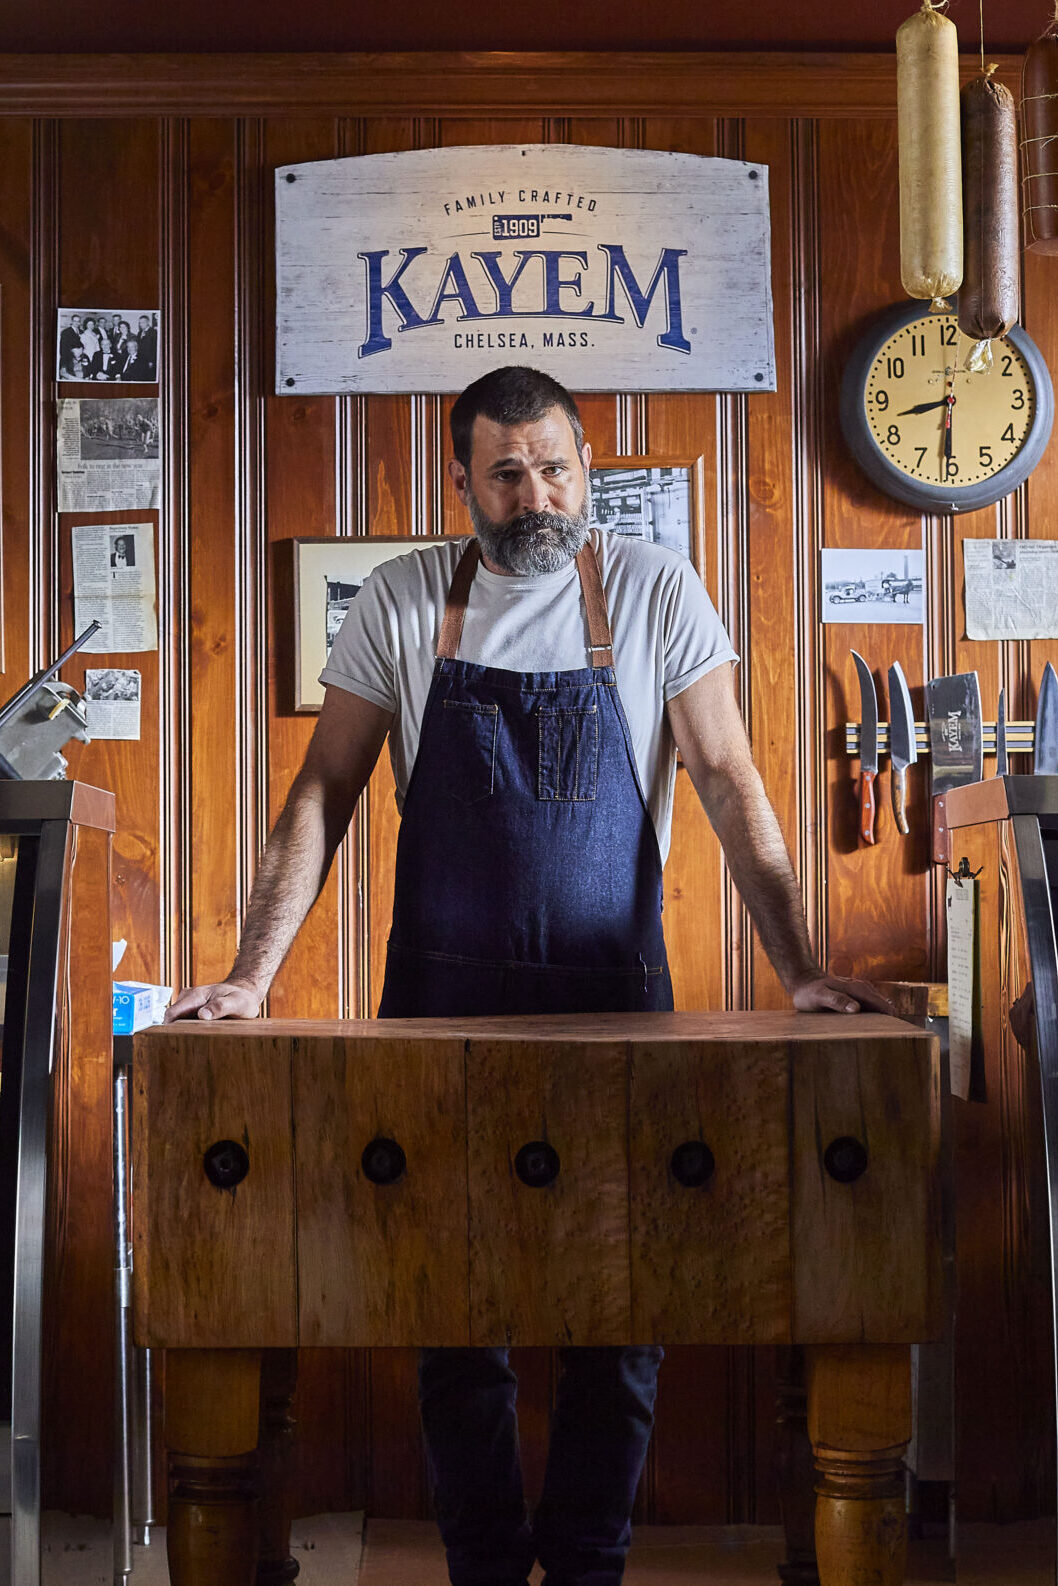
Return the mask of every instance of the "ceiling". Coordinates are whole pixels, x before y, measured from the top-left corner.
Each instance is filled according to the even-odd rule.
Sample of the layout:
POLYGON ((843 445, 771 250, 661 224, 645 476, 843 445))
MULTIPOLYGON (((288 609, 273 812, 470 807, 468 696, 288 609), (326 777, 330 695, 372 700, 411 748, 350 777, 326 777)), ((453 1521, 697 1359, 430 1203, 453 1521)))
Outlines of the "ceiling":
MULTIPOLYGON (((444 50, 688 50, 889 51, 897 25, 918 8, 914 0, 665 0, 618 0, 533 0, 532 4, 512 5, 496 0, 466 0, 444 6, 436 0, 405 0, 396 6, 353 0, 179 0, 179 4, 143 0, 0 0, 0 49, 10 52, 361 51, 444 50)), ((1020 53, 1052 21, 1056 0, 950 0, 949 14, 959 27, 961 48, 970 54, 978 49, 979 7, 983 2, 986 50, 995 53, 1020 53)))

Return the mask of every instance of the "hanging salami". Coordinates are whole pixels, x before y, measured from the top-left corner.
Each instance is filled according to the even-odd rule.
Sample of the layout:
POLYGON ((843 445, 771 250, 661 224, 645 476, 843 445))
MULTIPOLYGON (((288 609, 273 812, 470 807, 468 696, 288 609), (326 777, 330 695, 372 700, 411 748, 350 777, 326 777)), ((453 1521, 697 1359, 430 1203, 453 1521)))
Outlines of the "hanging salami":
POLYGON ((1017 181, 1017 133, 1014 100, 1008 89, 992 78, 992 68, 967 83, 961 92, 964 213, 964 276, 958 304, 958 324, 964 334, 979 343, 1004 335, 1019 319, 1019 227, 1017 181))
POLYGON ((930 298, 938 308, 945 297, 959 289, 963 274, 963 233, 958 46, 956 26, 925 0, 920 11, 902 23, 896 34, 900 195, 901 275, 905 291, 913 298, 930 298))
POLYGON ((1058 19, 1029 47, 1023 63, 1021 111, 1023 176, 1023 210, 1026 247, 1045 253, 1058 253, 1058 19))

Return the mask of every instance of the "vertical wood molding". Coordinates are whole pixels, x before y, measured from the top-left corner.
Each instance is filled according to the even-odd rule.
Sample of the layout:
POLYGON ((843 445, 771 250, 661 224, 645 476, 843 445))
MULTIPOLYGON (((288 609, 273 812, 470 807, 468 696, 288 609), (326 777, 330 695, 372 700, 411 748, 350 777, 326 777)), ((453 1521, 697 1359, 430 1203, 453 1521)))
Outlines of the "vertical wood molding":
POLYGON ((245 118, 236 125, 235 217, 235 410, 234 415, 235 485, 235 679, 237 710, 237 910, 240 921, 244 919, 257 861, 267 833, 268 706, 265 601, 266 579, 264 378, 267 365, 264 269, 265 258, 263 122, 245 118))
MULTIPOLYGON (((951 515, 939 514, 924 517, 925 587, 933 597, 928 601, 925 634, 925 672, 927 678, 950 674, 955 666, 955 624, 958 604, 953 587, 955 575, 955 524, 951 515)), ((928 923, 930 974, 933 980, 947 980, 946 897, 946 871, 943 865, 932 865, 928 891, 928 923)))
MULTIPOLYGON (((752 742, 752 665, 750 619, 747 582, 749 567, 749 469, 747 407, 745 394, 723 393, 717 397, 717 487, 718 587, 722 601, 721 616, 741 660, 735 678, 741 710, 752 742)), ((754 938, 748 914, 725 861, 723 868, 724 962, 725 1008, 742 1009, 752 1006, 752 961, 754 938)), ((734 159, 744 158, 745 125, 742 120, 722 120, 717 123, 716 149, 719 156, 734 159)))
POLYGON ((188 440, 186 418, 188 259, 187 224, 188 121, 169 117, 160 123, 161 211, 161 309, 164 365, 159 391, 164 458, 158 532, 159 724, 159 936, 164 973, 170 985, 187 985, 191 970, 191 881, 189 817, 190 803, 190 758, 182 752, 189 733, 190 691, 189 623, 183 594, 190 561, 192 531, 187 493, 188 440))
POLYGON ((52 364, 58 272, 59 226, 57 208, 58 180, 58 127, 54 120, 38 119, 33 124, 30 309, 30 345, 29 392, 30 424, 29 575, 28 646, 30 666, 34 671, 53 657, 59 647, 60 607, 57 575, 59 564, 59 522, 54 484, 55 471, 56 419, 54 370, 52 364))
POLYGON ((809 932, 822 965, 828 958, 825 851, 819 842, 826 832, 826 735, 819 567, 824 534, 823 369, 820 330, 819 185, 818 128, 815 122, 795 120, 791 124, 791 184, 793 305, 791 394, 794 444, 794 562, 798 586, 794 609, 795 658, 798 674, 796 739, 799 879, 809 932))

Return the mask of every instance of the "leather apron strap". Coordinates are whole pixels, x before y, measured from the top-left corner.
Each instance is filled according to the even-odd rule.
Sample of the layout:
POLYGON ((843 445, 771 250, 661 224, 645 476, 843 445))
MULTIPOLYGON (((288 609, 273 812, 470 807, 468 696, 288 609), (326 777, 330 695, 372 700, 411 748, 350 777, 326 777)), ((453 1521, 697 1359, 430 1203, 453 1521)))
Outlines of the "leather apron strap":
POLYGON ((437 658, 452 660, 457 658, 471 585, 480 559, 480 545, 476 539, 472 539, 466 548, 456 568, 448 595, 436 652, 437 658))
MULTIPOLYGON (((591 546, 586 544, 577 555, 577 566, 588 623, 591 664, 594 669, 611 666, 613 662, 612 639, 607 603, 598 560, 591 546)), ((468 544, 455 570, 447 599, 436 651, 437 658, 451 660, 457 659, 471 586, 481 557, 479 542, 475 539, 468 544)))
POLYGON ((577 555, 577 565, 587 615, 592 668, 597 668, 613 666, 612 638, 606 598, 598 559, 590 544, 586 544, 577 555))

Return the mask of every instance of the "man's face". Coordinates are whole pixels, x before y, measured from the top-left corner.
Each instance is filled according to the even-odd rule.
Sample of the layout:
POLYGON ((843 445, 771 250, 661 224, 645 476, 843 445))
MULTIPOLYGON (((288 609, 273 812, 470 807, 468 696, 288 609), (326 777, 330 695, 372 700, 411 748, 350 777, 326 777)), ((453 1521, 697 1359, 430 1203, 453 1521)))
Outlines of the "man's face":
POLYGON ((80 333, 82 326, 82 322, 80 316, 73 316, 71 319, 71 328, 80 333))
POLYGON ((139 327, 141 333, 149 327, 149 321, 146 316, 141 316, 139 320, 139 327))
POLYGON ((448 468, 459 498, 468 509, 490 571, 519 575, 557 571, 571 560, 586 540, 588 513, 587 470, 592 452, 586 443, 579 452, 569 420, 561 408, 555 407, 538 419, 505 427, 481 415, 474 420, 469 470, 453 459, 448 468))

